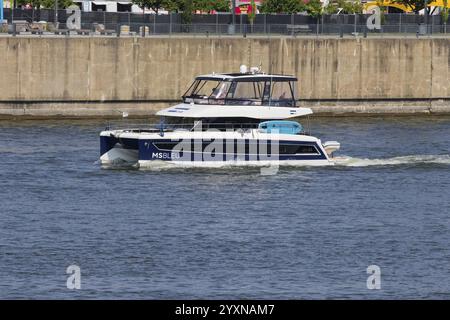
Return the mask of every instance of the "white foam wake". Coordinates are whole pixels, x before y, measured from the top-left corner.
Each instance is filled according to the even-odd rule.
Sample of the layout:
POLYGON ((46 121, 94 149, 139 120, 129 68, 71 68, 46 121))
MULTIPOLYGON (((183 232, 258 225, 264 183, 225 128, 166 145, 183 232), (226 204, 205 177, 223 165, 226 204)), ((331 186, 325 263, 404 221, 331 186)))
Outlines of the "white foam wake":
POLYGON ((409 155, 407 156, 403 156, 388 158, 371 159, 365 158, 357 158, 346 156, 334 158, 336 165, 341 166, 357 167, 376 166, 408 165, 427 164, 450 164, 450 155, 409 155))
POLYGON ((216 169, 249 168, 271 168, 293 166, 297 167, 314 166, 319 166, 332 165, 333 163, 327 160, 317 161, 317 160, 299 163, 298 161, 279 161, 281 162, 273 161, 229 161, 225 162, 215 161, 202 161, 192 162, 188 161, 184 162, 180 161, 170 161, 152 160, 139 164, 139 168, 143 170, 165 170, 177 168, 193 168, 216 169))
MULTIPOLYGON (((157 160, 147 161, 143 166, 136 163, 113 163, 106 165, 102 165, 103 168, 108 169, 138 168, 142 170, 158 171, 175 169, 192 168, 218 169, 258 167, 264 167, 276 165, 282 167, 300 167, 323 166, 329 166, 333 162, 323 161, 310 161, 309 163, 294 161, 281 161, 277 163, 273 163, 256 161, 207 162, 177 162, 157 160)), ((377 158, 373 159, 344 156, 333 158, 334 166, 341 167, 357 167, 380 166, 423 165, 431 164, 450 165, 450 155, 410 155, 388 158, 377 158)))

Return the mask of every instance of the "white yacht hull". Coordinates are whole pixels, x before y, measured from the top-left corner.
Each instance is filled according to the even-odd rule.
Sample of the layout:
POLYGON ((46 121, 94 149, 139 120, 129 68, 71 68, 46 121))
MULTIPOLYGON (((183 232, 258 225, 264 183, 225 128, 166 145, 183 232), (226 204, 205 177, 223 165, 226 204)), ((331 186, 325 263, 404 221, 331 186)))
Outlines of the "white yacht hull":
POLYGON ((155 161, 163 161, 175 165, 201 167, 242 166, 290 165, 295 166, 301 165, 312 166, 334 165, 334 161, 319 139, 308 135, 270 134, 260 132, 255 128, 244 131, 221 132, 217 131, 207 132, 178 131, 159 133, 128 130, 121 130, 105 131, 101 133, 101 155, 100 160, 102 164, 135 163, 142 167, 151 167, 155 161))

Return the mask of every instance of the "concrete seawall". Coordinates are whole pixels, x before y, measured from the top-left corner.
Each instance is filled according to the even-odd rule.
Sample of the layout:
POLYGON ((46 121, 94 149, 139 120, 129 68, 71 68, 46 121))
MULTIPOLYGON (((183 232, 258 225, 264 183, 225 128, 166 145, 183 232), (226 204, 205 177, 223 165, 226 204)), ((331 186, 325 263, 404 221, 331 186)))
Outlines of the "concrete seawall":
POLYGON ((267 73, 282 73, 296 75, 299 79, 298 93, 303 105, 312 106, 316 112, 337 113, 450 113, 450 39, 381 38, 373 39, 297 38, 122 38, 81 37, 77 38, 21 37, 2 37, 0 41, 0 117, 33 116, 45 117, 50 116, 72 117, 109 116, 119 115, 120 111, 128 111, 131 116, 150 115, 164 106, 178 101, 195 75, 214 72, 236 72, 240 64, 257 65, 261 64, 267 73))

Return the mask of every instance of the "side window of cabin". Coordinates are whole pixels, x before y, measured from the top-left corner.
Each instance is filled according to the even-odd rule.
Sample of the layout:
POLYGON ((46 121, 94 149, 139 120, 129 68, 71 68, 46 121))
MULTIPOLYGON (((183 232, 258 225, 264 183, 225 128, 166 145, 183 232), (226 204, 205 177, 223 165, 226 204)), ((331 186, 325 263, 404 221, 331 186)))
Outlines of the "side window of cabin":
POLYGON ((264 82, 258 81, 253 81, 249 82, 234 82, 234 90, 230 90, 230 92, 227 98, 238 102, 241 104, 260 105, 261 103, 264 87, 264 82))
POLYGON ((292 104, 293 97, 290 85, 288 81, 277 81, 272 83, 271 94, 271 100, 273 101, 273 105, 288 106, 292 104))
POLYGON ((219 100, 221 99, 225 99, 230 88, 230 82, 225 82, 221 82, 213 91, 210 98, 219 100))

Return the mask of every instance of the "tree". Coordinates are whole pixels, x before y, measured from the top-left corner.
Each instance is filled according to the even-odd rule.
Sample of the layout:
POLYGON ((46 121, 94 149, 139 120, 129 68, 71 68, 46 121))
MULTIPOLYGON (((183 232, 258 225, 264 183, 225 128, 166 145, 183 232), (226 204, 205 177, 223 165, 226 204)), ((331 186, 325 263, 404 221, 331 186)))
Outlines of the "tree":
POLYGON ((182 23, 185 24, 189 24, 192 22, 193 6, 193 0, 184 0, 183 3, 182 16, 181 14, 182 23))
MULTIPOLYGON (((20 5, 25 5, 30 4, 32 7, 36 9, 43 8, 53 9, 55 6, 55 0, 17 0, 17 4, 20 5)), ((57 0, 58 2, 58 8, 60 9, 64 9, 68 7, 73 4, 72 0, 57 0)))
POLYGON ((305 4, 303 0, 265 0, 262 4, 260 11, 263 13, 295 13, 302 12, 306 10, 305 4))
POLYGON ((363 5, 360 0, 338 0, 337 2, 337 6, 338 8, 342 8, 343 12, 349 14, 355 14, 362 13, 363 9, 363 5))
POLYGON ((152 9, 157 15, 158 13, 158 11, 162 8, 163 0, 132 0, 132 3, 137 5, 141 8, 143 9, 145 8, 152 9))
MULTIPOLYGON (((417 14, 419 13, 419 11, 423 10, 425 6, 424 0, 395 0, 392 2, 402 4, 408 7, 412 10, 417 14)), ((431 2, 430 0, 429 2, 431 2)))
POLYGON ((442 19, 445 24, 447 23, 449 16, 448 0, 443 0, 443 4, 444 6, 441 12, 442 19))
POLYGON ((214 0, 216 1, 208 0, 132 0, 132 2, 142 8, 146 8, 151 9, 157 13, 160 9, 164 9, 170 12, 182 12, 186 14, 186 16, 197 10, 207 12, 214 11, 229 11, 230 9, 228 0, 214 0))
POLYGON ((253 29, 253 25, 256 15, 256 9, 257 11, 256 5, 254 1, 255 0, 251 0, 250 11, 249 13, 248 11, 248 18, 253 29))
POLYGON ((336 14, 339 10, 338 4, 330 1, 323 9, 323 12, 326 14, 336 14))
POLYGON ((169 12, 176 12, 183 11, 185 4, 186 1, 182 0, 165 0, 161 1, 161 6, 166 10, 169 12))
POLYGON ((309 0, 306 5, 306 10, 309 15, 313 17, 317 18, 323 15, 324 10, 322 4, 320 0, 309 0))
POLYGON ((283 12, 284 9, 284 5, 285 1, 281 0, 280 1, 272 0, 264 0, 262 4, 260 9, 262 13, 279 13, 283 12))
POLYGON ((218 0, 214 1, 210 0, 193 0, 193 9, 205 12, 216 11, 222 12, 229 11, 230 9, 230 2, 227 0, 218 0))

